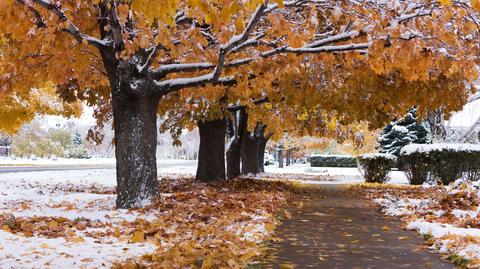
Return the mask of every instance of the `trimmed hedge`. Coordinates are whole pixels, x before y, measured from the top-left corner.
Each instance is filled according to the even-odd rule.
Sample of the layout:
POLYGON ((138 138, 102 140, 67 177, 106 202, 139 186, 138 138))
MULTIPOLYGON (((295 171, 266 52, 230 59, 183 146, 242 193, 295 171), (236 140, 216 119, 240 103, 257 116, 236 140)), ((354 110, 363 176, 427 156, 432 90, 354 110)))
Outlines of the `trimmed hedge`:
POLYGON ((361 155, 357 157, 359 169, 365 179, 366 182, 373 183, 383 183, 387 181, 390 170, 395 166, 397 159, 394 155, 391 154, 376 153, 372 154, 367 154, 361 155))
POLYGON ((310 157, 311 167, 357 167, 357 162, 355 157, 347 155, 320 155, 318 156, 314 156, 310 157))
POLYGON ((446 185, 460 178, 477 181, 480 177, 480 145, 468 144, 411 144, 402 148, 400 155, 400 162, 411 184, 421 184, 429 179, 439 180, 446 185))
POLYGON ((430 170, 429 159, 425 154, 416 152, 411 154, 400 154, 399 161, 400 168, 403 170, 407 178, 412 185, 421 185, 428 179, 430 170))

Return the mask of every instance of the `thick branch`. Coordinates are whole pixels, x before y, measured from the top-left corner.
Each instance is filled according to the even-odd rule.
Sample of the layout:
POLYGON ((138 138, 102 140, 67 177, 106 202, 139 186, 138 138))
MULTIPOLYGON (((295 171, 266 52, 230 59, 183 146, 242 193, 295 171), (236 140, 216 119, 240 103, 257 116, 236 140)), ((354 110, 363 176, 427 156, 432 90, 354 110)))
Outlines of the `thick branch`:
MULTIPOLYGON (((232 105, 227 107, 227 110, 231 112, 235 112, 242 109, 244 109, 247 107, 244 105, 232 105)), ((268 96, 264 96, 264 97, 257 99, 253 100, 253 104, 256 105, 258 105, 269 102, 268 96)))
POLYGON ((240 46, 247 41, 250 35, 260 20, 263 14, 263 11, 267 8, 268 0, 263 4, 258 6, 242 34, 233 36, 227 44, 221 45, 218 58, 218 62, 213 73, 213 79, 215 80, 219 78, 222 72, 226 57, 233 49, 240 46))
POLYGON ((155 83, 156 88, 155 92, 162 95, 179 90, 184 88, 191 87, 201 86, 210 83, 215 85, 218 84, 224 85, 227 84, 233 84, 237 82, 233 76, 226 77, 214 78, 214 72, 208 74, 190 78, 171 79, 155 83))
MULTIPOLYGON (((70 20, 62 10, 60 5, 53 4, 50 0, 30 0, 34 3, 37 3, 42 7, 53 12, 58 18, 60 22, 67 22, 67 27, 61 30, 67 33, 71 34, 75 39, 81 43, 84 39, 90 44, 98 48, 102 48, 108 46, 110 42, 105 40, 101 40, 97 38, 81 33, 77 26, 70 20)), ((18 2, 28 7, 32 11, 36 18, 37 24, 39 24, 39 19, 41 19, 41 15, 39 18, 39 13, 25 0, 19 0, 18 2)))

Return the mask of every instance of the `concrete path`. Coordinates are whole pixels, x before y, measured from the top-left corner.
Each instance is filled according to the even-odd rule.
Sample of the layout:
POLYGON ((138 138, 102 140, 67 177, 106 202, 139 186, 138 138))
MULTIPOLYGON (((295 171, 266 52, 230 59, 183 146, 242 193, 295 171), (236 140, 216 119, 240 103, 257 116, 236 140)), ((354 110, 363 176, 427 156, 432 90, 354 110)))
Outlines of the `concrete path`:
POLYGON ((425 241, 415 232, 401 230, 398 220, 384 216, 369 204, 369 202, 358 195, 345 191, 344 187, 338 186, 320 190, 312 190, 304 195, 303 208, 293 208, 292 218, 283 221, 276 231, 276 235, 281 241, 273 244, 261 268, 349 268, 356 269, 379 268, 383 269, 404 268, 430 268, 434 269, 455 268, 452 264, 443 262, 438 254, 431 253, 426 246, 421 244, 425 241))

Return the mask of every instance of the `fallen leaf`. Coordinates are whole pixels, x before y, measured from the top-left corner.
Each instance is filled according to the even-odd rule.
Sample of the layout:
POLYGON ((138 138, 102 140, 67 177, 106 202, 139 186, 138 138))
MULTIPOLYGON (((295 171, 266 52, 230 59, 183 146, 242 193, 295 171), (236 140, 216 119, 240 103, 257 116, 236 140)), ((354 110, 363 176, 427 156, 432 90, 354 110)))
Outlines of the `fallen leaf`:
POLYGON ((73 239, 72 242, 78 243, 82 243, 85 242, 85 239, 81 237, 77 237, 73 239))
POLYGON ((136 243, 143 242, 145 238, 144 236, 144 232, 138 230, 134 232, 130 238, 130 240, 132 243, 136 243))

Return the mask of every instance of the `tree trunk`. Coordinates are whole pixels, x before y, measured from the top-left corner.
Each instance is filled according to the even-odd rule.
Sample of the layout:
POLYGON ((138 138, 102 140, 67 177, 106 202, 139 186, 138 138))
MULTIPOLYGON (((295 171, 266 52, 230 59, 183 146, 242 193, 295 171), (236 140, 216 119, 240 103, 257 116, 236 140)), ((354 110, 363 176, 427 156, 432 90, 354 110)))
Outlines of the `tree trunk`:
POLYGON ((267 139, 263 139, 265 140, 260 141, 258 148, 258 160, 257 158, 258 164, 258 172, 262 173, 265 172, 264 165, 265 161, 264 158, 266 145, 268 140, 267 139))
POLYGON ((117 197, 116 206, 119 208, 129 208, 142 207, 158 193, 157 178, 156 150, 157 140, 157 110, 159 97, 130 95, 113 92, 112 95, 112 104, 114 121, 115 137, 116 172, 117 174, 117 197))
POLYGON ((225 119, 213 120, 215 121, 199 122, 198 124, 200 136, 200 141, 198 163, 196 178, 197 180, 206 181, 225 180, 225 143, 226 123, 225 119))
POLYGON ((289 150, 287 150, 286 155, 286 166, 290 166, 291 162, 291 151, 289 150))
POLYGON ((433 111, 428 111, 427 114, 427 120, 429 124, 432 138, 433 143, 441 143, 445 141, 447 134, 446 128, 444 122, 444 112, 443 108, 440 108, 433 111))
POLYGON ((242 174, 246 175, 249 174, 258 174, 258 144, 253 135, 247 133, 242 141, 241 152, 242 170, 242 174))
POLYGON ((235 112, 233 120, 228 118, 227 123, 227 136, 229 140, 228 146, 226 154, 227 162, 227 178, 233 178, 238 177, 241 173, 241 151, 242 139, 246 132, 246 120, 245 109, 240 110, 235 112))
POLYGON ((283 158, 283 152, 282 145, 280 145, 278 150, 278 154, 277 157, 278 155, 279 168, 283 168, 284 167, 283 158))

